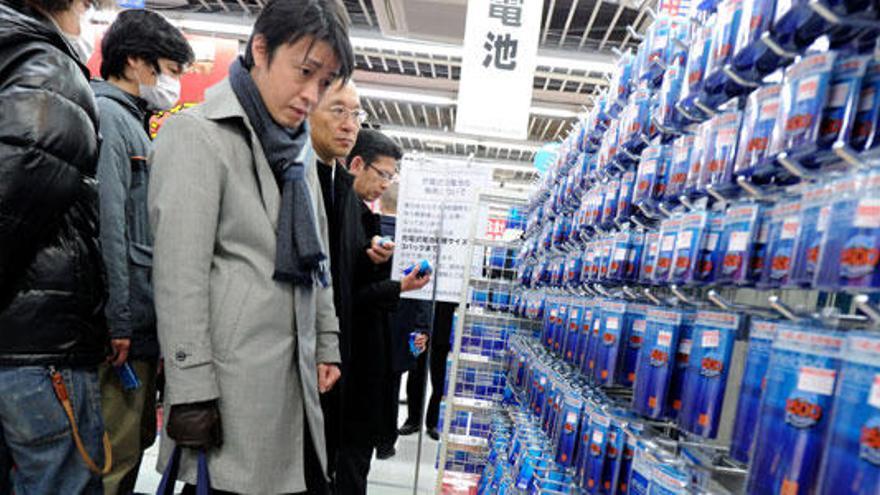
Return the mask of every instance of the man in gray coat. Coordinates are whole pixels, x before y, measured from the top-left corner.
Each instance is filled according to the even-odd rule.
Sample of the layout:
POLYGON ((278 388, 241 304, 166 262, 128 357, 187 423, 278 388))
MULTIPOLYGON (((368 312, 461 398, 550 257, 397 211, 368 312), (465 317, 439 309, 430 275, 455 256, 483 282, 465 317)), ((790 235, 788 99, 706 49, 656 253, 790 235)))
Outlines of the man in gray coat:
POLYGON ((102 253, 106 268, 108 285, 108 299, 105 309, 113 351, 110 361, 99 369, 103 417, 111 443, 113 462, 112 470, 104 476, 104 490, 107 495, 133 492, 143 451, 154 443, 156 436, 156 381, 159 353, 150 274, 152 265, 152 242, 147 211, 147 195, 149 179, 147 160, 152 145, 145 124, 147 111, 167 110, 178 102, 180 91, 180 77, 194 58, 192 49, 182 33, 159 14, 151 11, 134 9, 121 12, 102 39, 101 80, 91 81, 99 110, 102 141, 97 173, 99 187, 102 253), (123 377, 133 375, 137 379, 125 381, 123 377))
POLYGON ((170 406, 162 441, 159 468, 166 466, 173 447, 184 447, 179 477, 189 484, 196 482, 196 450, 207 451, 213 489, 241 493, 326 493, 326 459, 319 393, 329 390, 339 377, 338 322, 335 315, 327 253, 326 221, 306 120, 332 82, 350 77, 354 62, 343 11, 334 0, 274 0, 260 13, 244 56, 231 65, 229 78, 210 90, 204 103, 167 121, 155 145, 149 203, 154 239, 154 283, 160 345, 166 361, 166 407, 170 406))

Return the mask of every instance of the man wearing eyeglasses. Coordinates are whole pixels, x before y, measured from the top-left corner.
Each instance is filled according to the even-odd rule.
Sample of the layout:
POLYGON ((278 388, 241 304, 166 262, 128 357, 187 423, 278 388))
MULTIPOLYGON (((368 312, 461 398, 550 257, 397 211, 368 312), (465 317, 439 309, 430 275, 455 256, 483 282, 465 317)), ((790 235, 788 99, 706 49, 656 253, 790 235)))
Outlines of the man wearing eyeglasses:
POLYGON ((364 256, 365 249, 381 231, 380 219, 364 203, 377 200, 398 178, 397 169, 402 152, 398 145, 379 131, 362 129, 348 159, 349 171, 353 178, 348 205, 343 213, 344 225, 341 234, 341 247, 354 246, 351 252, 342 251, 340 258, 350 263, 351 271, 344 271, 347 267, 339 266, 340 273, 351 277, 349 333, 350 356, 343 372, 342 440, 338 456, 337 475, 337 493, 341 495, 365 494, 373 450, 388 439, 388 426, 393 418, 395 403, 391 398, 392 365, 391 318, 398 307, 401 293, 421 289, 429 282, 431 276, 421 276, 416 269, 399 281, 390 281, 391 265, 388 261, 376 264, 371 257, 364 256))
MULTIPOLYGON (((342 361, 342 381, 348 375, 348 365, 350 361, 353 281, 353 273, 358 263, 375 264, 387 262, 393 252, 393 245, 383 245, 378 235, 367 241, 361 241, 361 202, 352 191, 354 178, 345 168, 343 164, 355 145, 361 125, 366 120, 366 113, 361 107, 356 88, 353 82, 345 81, 333 85, 309 118, 311 141, 317 157, 317 168, 329 228, 330 262, 334 293, 334 303, 340 326, 340 350, 342 361)), ((321 395, 321 404, 325 420, 325 434, 328 458, 328 473, 333 481, 336 471, 336 460, 342 433, 342 382, 340 385, 321 395)))

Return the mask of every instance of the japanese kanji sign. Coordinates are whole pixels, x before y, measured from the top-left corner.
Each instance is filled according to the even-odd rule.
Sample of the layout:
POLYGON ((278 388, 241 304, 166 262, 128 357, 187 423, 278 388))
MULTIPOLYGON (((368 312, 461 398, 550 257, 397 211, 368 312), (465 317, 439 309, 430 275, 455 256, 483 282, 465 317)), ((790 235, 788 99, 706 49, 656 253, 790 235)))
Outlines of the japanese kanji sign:
MULTIPOLYGON (((476 194, 491 187, 491 168, 479 166, 471 166, 462 161, 427 162, 405 158, 402 165, 395 238, 395 249, 392 278, 399 280, 405 268, 423 259, 435 266, 439 246, 439 262, 435 267, 433 283, 437 283, 437 301, 460 302, 465 267, 468 262, 470 226, 475 216, 476 194)), ((433 288, 430 284, 420 291, 404 293, 402 297, 424 300, 431 300, 433 288)))
POLYGON ((458 109, 456 121, 456 132, 486 136, 516 139, 526 139, 532 94, 533 78, 535 70, 543 2, 538 0, 468 0, 468 6, 464 42, 463 62, 458 97, 458 109))

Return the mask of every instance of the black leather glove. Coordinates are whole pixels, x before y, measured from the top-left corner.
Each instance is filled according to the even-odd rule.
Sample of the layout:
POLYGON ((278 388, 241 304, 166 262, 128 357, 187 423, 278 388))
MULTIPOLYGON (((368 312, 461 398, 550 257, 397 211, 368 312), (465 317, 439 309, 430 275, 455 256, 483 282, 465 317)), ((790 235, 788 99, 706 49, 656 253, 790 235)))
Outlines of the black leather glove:
POLYGON ((206 451, 212 448, 218 448, 222 446, 222 431, 220 414, 216 400, 196 403, 172 405, 167 421, 167 432, 170 438, 174 440, 178 446, 206 451))

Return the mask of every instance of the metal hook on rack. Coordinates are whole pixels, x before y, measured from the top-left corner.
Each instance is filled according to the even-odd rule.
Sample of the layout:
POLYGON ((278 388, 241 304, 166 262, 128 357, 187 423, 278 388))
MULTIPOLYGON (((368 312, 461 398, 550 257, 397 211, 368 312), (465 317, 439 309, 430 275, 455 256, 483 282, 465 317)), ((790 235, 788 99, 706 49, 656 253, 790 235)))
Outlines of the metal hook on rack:
POLYGON ((644 288, 643 291, 644 296, 648 299, 654 304, 660 306, 662 305, 662 302, 656 296, 652 294, 649 288, 644 288))
POLYGON ((644 40, 644 36, 639 33, 635 31, 631 25, 627 25, 626 28, 627 32, 633 40, 639 42, 643 40, 644 40))
POLYGON ((836 156, 852 167, 858 169, 863 169, 867 166, 860 160, 858 156, 851 152, 851 150, 844 141, 838 141, 832 145, 832 150, 836 156))
POLYGON ((781 301, 780 297, 776 295, 772 295, 767 298, 771 308, 772 308, 788 320, 796 322, 802 320, 794 311, 794 310, 781 301))
POLYGON ((699 305, 686 296, 682 291, 676 284, 670 284, 670 290, 675 297, 681 302, 687 305, 694 306, 699 305))
POLYGON ((739 176, 736 180, 737 184, 751 197, 756 200, 766 200, 767 196, 744 176, 739 176))
POLYGON ((720 203, 722 204, 722 207, 727 205, 730 201, 723 195, 713 187, 714 186, 710 184, 706 186, 706 192, 720 203))
POLYGON ((711 118, 717 116, 717 111, 708 106, 702 102, 698 99, 695 99, 693 104, 711 118))
POLYGON ((807 170, 794 160, 790 158, 786 152, 782 152, 777 155, 776 159, 783 168, 793 175, 804 181, 812 181, 816 179, 816 174, 807 170))
POLYGON ((726 75, 737 84, 743 87, 748 88, 757 88, 761 84, 749 81, 736 74, 732 67, 728 64, 723 67, 722 70, 724 73, 726 75))
POLYGON ((629 219, 638 226, 645 230, 650 230, 650 227, 649 227, 640 221, 637 217, 634 216, 629 219))
POLYGON ((657 219, 656 213, 647 208, 644 204, 640 203, 637 206, 642 213, 647 217, 653 220, 657 219))
POLYGON ((666 208, 666 206, 662 203, 658 203, 658 209, 664 216, 669 217, 673 216, 674 212, 666 208))
POLYGON ((766 46, 778 56, 784 58, 789 59, 793 59, 797 57, 797 53, 790 52, 784 49, 771 38, 769 31, 763 33, 759 40, 762 43, 766 46))
POLYGON ((686 195, 681 195, 678 199, 688 212, 691 212, 696 210, 695 206, 693 204, 690 200, 686 195))
POLYGON ((593 284, 592 289, 596 292, 603 297, 609 298, 613 296, 608 292, 599 284, 593 284))
POLYGON ((623 286, 621 289, 622 293, 628 298, 635 301, 636 300, 640 299, 639 295, 635 293, 627 286, 623 286))
POLYGON ((855 306, 869 318, 875 327, 880 327, 880 309, 877 308, 870 303, 869 296, 863 294, 855 296, 854 300, 855 306))
POLYGON ((623 55, 622 51, 619 48, 615 47, 611 47, 611 51, 618 57, 622 57, 623 55))

